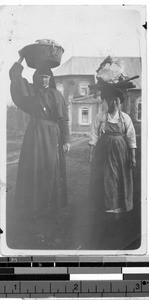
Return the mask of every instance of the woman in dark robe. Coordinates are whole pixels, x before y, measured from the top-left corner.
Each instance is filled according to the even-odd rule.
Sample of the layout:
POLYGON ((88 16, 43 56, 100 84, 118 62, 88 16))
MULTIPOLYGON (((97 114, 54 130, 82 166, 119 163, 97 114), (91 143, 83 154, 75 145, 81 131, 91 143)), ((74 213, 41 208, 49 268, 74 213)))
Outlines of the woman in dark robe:
POLYGON ((65 152, 69 151, 70 145, 70 137, 69 132, 67 107, 64 99, 60 92, 56 90, 54 79, 52 72, 46 65, 36 70, 33 76, 33 84, 28 83, 26 79, 22 77, 23 66, 21 64, 23 58, 20 53, 20 59, 14 64, 10 70, 11 88, 11 93, 12 99, 16 106, 26 113, 30 115, 30 121, 27 127, 24 138, 20 155, 15 194, 15 198, 16 214, 23 217, 30 216, 34 218, 47 215, 49 217, 56 213, 59 206, 65 206, 67 203, 67 190, 66 175, 65 152))

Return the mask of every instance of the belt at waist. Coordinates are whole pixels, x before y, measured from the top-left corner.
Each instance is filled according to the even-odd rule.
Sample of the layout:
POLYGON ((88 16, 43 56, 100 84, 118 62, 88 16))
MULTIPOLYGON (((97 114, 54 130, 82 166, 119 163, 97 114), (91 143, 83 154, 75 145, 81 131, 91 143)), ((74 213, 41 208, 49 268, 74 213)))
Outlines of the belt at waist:
POLYGON ((31 122, 36 123, 40 123, 46 125, 46 124, 49 125, 54 125, 55 126, 59 124, 54 120, 50 119, 52 120, 41 119, 35 118, 36 119, 31 119, 31 122))

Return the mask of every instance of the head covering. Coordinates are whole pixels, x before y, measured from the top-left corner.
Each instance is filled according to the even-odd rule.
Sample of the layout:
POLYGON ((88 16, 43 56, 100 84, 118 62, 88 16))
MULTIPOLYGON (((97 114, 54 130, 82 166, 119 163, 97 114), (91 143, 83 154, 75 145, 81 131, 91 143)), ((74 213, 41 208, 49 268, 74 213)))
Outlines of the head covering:
POLYGON ((57 89, 56 88, 56 86, 53 73, 50 68, 47 65, 43 65, 35 71, 33 75, 33 83, 36 85, 34 86, 38 86, 38 76, 43 75, 47 75, 51 77, 50 79, 49 86, 51 88, 57 89))
POLYGON ((108 99, 111 99, 117 97, 115 98, 119 98, 121 103, 125 100, 125 95, 126 91, 120 89, 114 86, 116 85, 109 83, 101 82, 101 79, 99 84, 99 81, 97 87, 97 88, 95 92, 94 96, 96 99, 96 94, 100 92, 101 99, 104 99, 108 101, 108 99))

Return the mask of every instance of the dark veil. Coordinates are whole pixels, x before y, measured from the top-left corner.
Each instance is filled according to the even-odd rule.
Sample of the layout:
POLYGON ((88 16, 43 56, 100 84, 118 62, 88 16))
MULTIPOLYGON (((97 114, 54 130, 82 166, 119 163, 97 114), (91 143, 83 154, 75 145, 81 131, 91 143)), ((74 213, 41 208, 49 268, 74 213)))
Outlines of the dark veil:
POLYGON ((51 76, 49 84, 49 88, 57 89, 56 88, 56 86, 54 76, 52 70, 47 66, 42 66, 42 67, 36 70, 33 75, 33 83, 37 89, 38 85, 38 76, 41 75, 47 75, 51 76))

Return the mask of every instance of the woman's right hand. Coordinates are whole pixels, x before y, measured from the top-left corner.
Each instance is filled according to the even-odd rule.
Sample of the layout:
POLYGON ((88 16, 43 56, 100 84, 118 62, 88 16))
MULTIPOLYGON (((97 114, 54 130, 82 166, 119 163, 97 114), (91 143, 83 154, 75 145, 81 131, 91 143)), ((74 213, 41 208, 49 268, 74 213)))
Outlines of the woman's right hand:
POLYGON ((91 163, 93 158, 93 154, 90 153, 89 158, 89 163, 91 163))
POLYGON ((19 58, 17 62, 21 64, 24 58, 24 55, 21 49, 18 53, 19 53, 19 58))
POLYGON ((89 163, 91 163, 92 162, 94 150, 95 146, 93 145, 89 145, 90 149, 89 150, 89 163))

